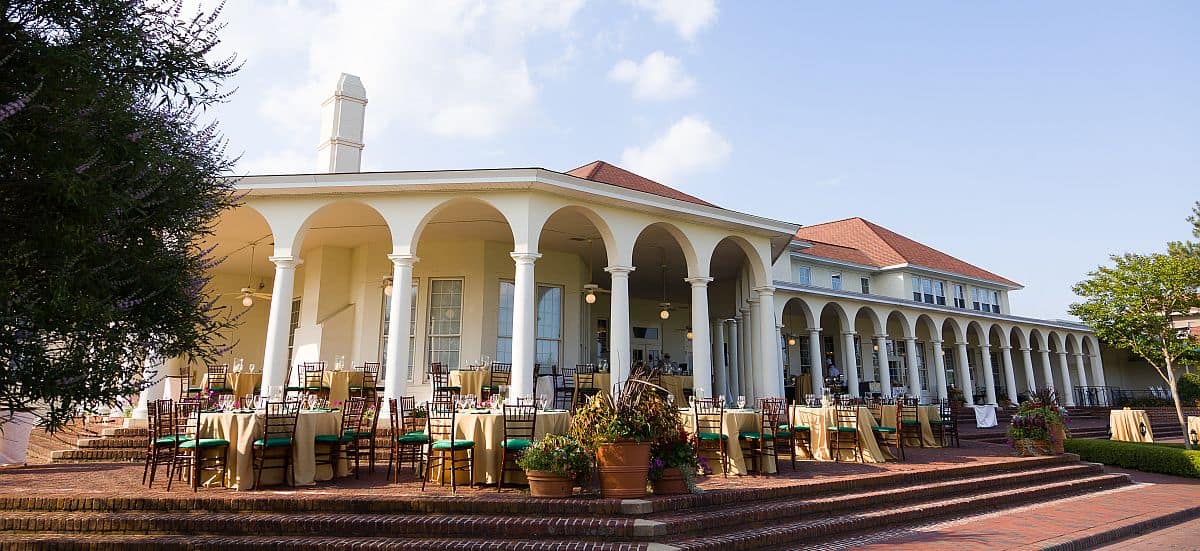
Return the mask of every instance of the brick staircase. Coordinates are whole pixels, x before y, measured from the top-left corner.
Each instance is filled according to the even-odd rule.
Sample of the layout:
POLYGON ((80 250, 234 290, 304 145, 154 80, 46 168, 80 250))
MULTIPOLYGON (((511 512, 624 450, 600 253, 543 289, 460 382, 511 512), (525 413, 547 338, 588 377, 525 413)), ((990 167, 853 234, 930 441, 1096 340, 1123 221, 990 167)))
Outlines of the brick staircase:
POLYGON ((983 513, 1123 487, 1132 483, 1125 474, 1106 474, 1098 465, 1082 463, 1070 455, 985 464, 967 463, 934 470, 877 474, 761 488, 740 488, 684 496, 637 500, 505 498, 483 491, 461 496, 365 496, 348 493, 298 499, 289 495, 206 496, 202 493, 160 497, 53 497, 19 496, 0 499, 0 549, 180 549, 203 545, 232 549, 269 548, 295 550, 362 547, 394 549, 719 549, 723 551, 818 543, 904 524, 983 513))
MULTIPOLYGON (((1069 425, 1071 432, 1070 437, 1078 439, 1109 439, 1108 421, 1110 408, 1087 407, 1070 409, 1069 425)), ((968 409, 968 417, 960 411, 959 420, 960 428, 969 427, 970 431, 963 431, 962 438, 987 443, 1007 443, 1006 431, 1009 417, 1015 411, 1001 412, 998 416, 999 427, 992 429, 974 430, 974 414, 968 409)), ((1173 408, 1145 408, 1150 419, 1153 433, 1156 441, 1183 438, 1183 432, 1173 408)), ((1196 408, 1185 408, 1184 415, 1200 415, 1196 408)))

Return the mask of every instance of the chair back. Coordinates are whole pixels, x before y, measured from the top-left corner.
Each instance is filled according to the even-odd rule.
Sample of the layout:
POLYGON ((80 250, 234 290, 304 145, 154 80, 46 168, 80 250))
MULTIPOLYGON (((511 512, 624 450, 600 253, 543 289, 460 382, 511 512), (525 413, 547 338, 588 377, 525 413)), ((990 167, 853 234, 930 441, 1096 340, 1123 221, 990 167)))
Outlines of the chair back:
POLYGON ((173 436, 175 428, 173 413, 173 402, 169 399, 162 400, 152 400, 147 403, 148 429, 149 442, 153 446, 157 439, 162 437, 173 436))
POLYGON ((173 434, 177 435, 182 439, 197 439, 200 433, 200 417, 202 405, 199 401, 181 401, 175 405, 173 424, 174 424, 173 434))
POLYGON ((491 386, 510 385, 511 383, 511 378, 512 364, 508 363, 492 362, 490 367, 491 377, 491 386))
POLYGON ((867 401, 867 406, 870 412, 875 419, 881 423, 883 420, 882 414, 883 398, 875 397, 877 398, 872 398, 867 401))
POLYGON ((575 386, 578 388, 595 388, 595 378, 596 368, 595 364, 577 364, 575 368, 575 386))
POLYGON ((362 422, 366 406, 366 400, 360 397, 350 397, 343 403, 342 410, 341 435, 351 434, 356 435, 362 428, 362 422))
POLYGON ((839 403, 836 407, 835 418, 836 426, 840 428, 843 427, 853 427, 857 428, 858 420, 858 406, 855 404, 847 404, 839 403))
POLYGON ((189 397, 189 389, 191 386, 190 377, 186 375, 171 375, 164 378, 169 379, 176 390, 175 396, 171 398, 175 400, 182 400, 189 397))
POLYGON ((209 389, 216 388, 228 388, 227 381, 227 376, 229 368, 227 364, 220 364, 218 365, 211 365, 207 366, 207 382, 209 389))
POLYGON ((769 435, 773 438, 781 425, 786 425, 787 423, 785 412, 784 398, 764 398, 759 400, 759 404, 761 425, 761 433, 764 435, 769 435))
POLYGON ((504 431, 504 439, 521 439, 532 441, 535 435, 536 419, 536 405, 505 405, 503 409, 504 431))
POLYGON ((943 421, 950 421, 949 426, 957 429, 957 409, 950 400, 939 400, 938 402, 940 419, 943 421))
POLYGON ((416 404, 414 396, 402 396, 397 399, 391 399, 391 403, 393 422, 393 436, 424 430, 420 420, 415 415, 416 404), (396 433, 397 428, 395 425, 396 421, 400 423, 399 427, 400 433, 396 433), (399 414, 397 417, 397 404, 399 409, 399 414))
POLYGON ((576 378, 577 374, 575 367, 562 366, 562 367, 556 369, 554 377, 555 388, 560 389, 575 388, 577 382, 576 378))
POLYGON ((724 402, 718 397, 710 397, 708 398, 698 398, 694 400, 694 410, 693 414, 694 434, 707 433, 721 433, 723 424, 724 402))
POLYGON ((428 424, 431 443, 440 440, 453 440, 455 436, 455 421, 456 411, 453 402, 439 401, 428 402, 427 408, 428 414, 428 424))
POLYGON ((264 439, 279 438, 293 438, 300 409, 300 403, 297 399, 292 401, 267 402, 264 424, 264 439))
POLYGON ((308 387, 319 387, 323 386, 324 373, 325 369, 325 362, 319 361, 317 362, 306 362, 302 364, 303 374, 303 386, 308 387))
POLYGON ((442 362, 430 362, 427 373, 434 388, 445 387, 449 386, 449 371, 442 362))

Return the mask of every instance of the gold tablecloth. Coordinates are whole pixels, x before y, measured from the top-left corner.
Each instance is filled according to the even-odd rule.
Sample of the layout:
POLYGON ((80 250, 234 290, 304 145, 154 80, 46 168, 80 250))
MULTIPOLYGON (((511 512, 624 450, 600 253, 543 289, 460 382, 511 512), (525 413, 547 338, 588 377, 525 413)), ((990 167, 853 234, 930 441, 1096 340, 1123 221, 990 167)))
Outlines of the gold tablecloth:
MULTIPOLYGON (((478 412, 471 411, 456 413, 455 424, 456 438, 474 441, 473 455, 474 459, 473 469, 475 484, 492 484, 496 483, 495 472, 502 459, 502 445, 504 437, 504 427, 503 414, 498 412, 482 411, 478 412)), ((538 411, 535 429, 534 438, 539 439, 548 434, 566 434, 569 428, 570 416, 567 411, 538 411)), ((508 472, 505 479, 506 483, 522 484, 526 482, 522 472, 508 472)), ((450 469, 449 459, 440 471, 434 471, 431 481, 440 483, 444 472, 450 469)), ((471 481, 469 475, 464 471, 458 473, 456 483, 465 485, 471 481)), ((465 453, 459 457, 465 460, 465 453)))
MULTIPOLYGON (((825 462, 833 460, 829 448, 829 441, 827 427, 836 425, 836 408, 832 406, 815 408, 798 406, 791 406, 789 410, 789 418, 792 425, 805 425, 811 427, 811 458, 825 462)), ((867 407, 859 406, 858 411, 858 434, 862 447, 864 462, 873 463, 884 463, 891 455, 879 447, 871 427, 876 426, 876 421, 867 407)), ((856 461, 852 451, 842 450, 840 460, 847 461, 856 461)), ((804 450, 797 438, 798 453, 805 453, 809 450, 804 450)))
MULTIPOLYGON (((738 437, 741 431, 760 432, 762 428, 759 414, 751 410, 725 410, 723 415, 721 432, 727 439, 727 454, 729 458, 730 474, 744 475, 749 473, 744 452, 738 437)), ((688 434, 694 433, 695 425, 695 418, 691 409, 683 408, 679 412, 688 434)), ((717 474, 721 474, 722 465, 719 456, 707 456, 709 467, 717 474)), ((776 473, 775 458, 767 455, 763 468, 768 473, 776 473)))
POLYGON ((469 395, 482 396, 482 386, 490 386, 491 382, 491 372, 487 369, 481 369, 479 370, 451 370, 449 376, 449 382, 450 386, 456 386, 460 387, 460 395, 464 396, 469 395))
POLYGON ((1188 434, 1185 435, 1185 438, 1200 438, 1200 417, 1194 416, 1190 416, 1187 418, 1188 434))
MULTIPOLYGON (((230 372, 226 374, 227 383, 233 390, 233 395, 239 399, 246 395, 255 394, 255 388, 261 386, 262 376, 262 372, 230 372)), ((207 373, 202 377, 200 388, 208 388, 208 377, 207 373)))
MULTIPOLYGON (((940 411, 938 406, 918 406, 918 418, 921 428, 921 441, 917 442, 910 434, 904 442, 905 446, 917 447, 922 445, 926 447, 940 447, 940 442, 935 437, 931 427, 930 420, 940 420, 940 411)), ((882 418, 878 425, 895 428, 896 405, 883 405, 881 411, 882 418)))
MULTIPOLYGON (((684 395, 684 388, 693 388, 693 377, 684 375, 662 375, 662 385, 670 394, 674 395, 679 404, 686 401, 684 395)), ((606 392, 611 392, 611 373, 596 373, 594 377, 594 386, 606 392)))
POLYGON ((1153 433, 1149 418, 1145 410, 1138 410, 1121 409, 1110 411, 1110 420, 1111 440, 1117 440, 1133 442, 1154 442, 1153 433), (1145 434, 1141 430, 1141 426, 1145 426, 1145 434))
MULTIPOLYGON (((253 441, 262 437, 265 416, 261 413, 222 413, 202 413, 200 431, 201 438, 218 438, 231 441, 226 455, 227 467, 225 486, 239 490, 251 490, 254 484, 253 441)), ((334 477, 330 466, 324 465, 317 469, 315 437, 320 434, 338 434, 341 429, 341 412, 302 411, 298 417, 292 455, 294 470, 292 486, 313 485, 318 480, 329 480, 334 477)), ((283 472, 279 469, 263 470, 263 485, 282 483, 283 472)), ((338 477, 350 474, 350 464, 344 458, 339 467, 338 477)), ((216 473, 210 473, 204 481, 204 485, 220 485, 216 473)), ((328 453, 328 446, 321 445, 321 453, 328 453)))
POLYGON ((349 386, 361 386, 362 384, 364 373, 359 371, 346 370, 342 371, 323 371, 323 386, 329 388, 329 393, 328 398, 330 403, 337 402, 344 402, 349 398, 349 386))

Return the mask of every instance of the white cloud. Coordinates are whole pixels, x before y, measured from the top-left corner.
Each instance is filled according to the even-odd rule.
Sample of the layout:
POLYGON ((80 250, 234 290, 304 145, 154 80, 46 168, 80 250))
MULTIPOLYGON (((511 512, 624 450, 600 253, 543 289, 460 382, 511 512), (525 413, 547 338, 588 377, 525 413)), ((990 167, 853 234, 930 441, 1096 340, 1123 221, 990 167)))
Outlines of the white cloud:
POLYGON ((271 151, 253 158, 239 160, 237 174, 263 175, 307 173, 311 172, 317 158, 315 147, 310 155, 304 155, 296 151, 288 150, 271 151))
POLYGON ((634 172, 663 183, 668 183, 688 174, 715 170, 725 164, 732 150, 731 144, 705 121, 697 116, 685 116, 675 123, 663 134, 645 146, 625 148, 622 155, 622 166, 634 172))
POLYGON ((620 82, 628 82, 632 84, 633 97, 640 100, 661 101, 681 98, 692 94, 696 87, 696 80, 686 73, 679 59, 667 55, 661 51, 655 51, 644 58, 641 63, 627 59, 619 62, 607 73, 610 79, 620 82))
POLYGON ((712 24, 717 19, 717 11, 716 0, 634 0, 635 5, 651 13, 657 22, 674 26, 679 35, 687 40, 692 40, 698 32, 712 24))

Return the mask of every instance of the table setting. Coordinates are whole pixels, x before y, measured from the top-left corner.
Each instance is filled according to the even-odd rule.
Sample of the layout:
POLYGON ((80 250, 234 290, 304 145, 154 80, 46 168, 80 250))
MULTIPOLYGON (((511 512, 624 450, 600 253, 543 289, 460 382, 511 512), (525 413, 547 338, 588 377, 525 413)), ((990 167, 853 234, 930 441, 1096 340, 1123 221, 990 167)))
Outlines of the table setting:
MULTIPOLYGON (((749 473, 739 437, 740 432, 758 432, 762 430, 761 412, 748 407, 746 396, 739 396, 728 399, 724 396, 718 396, 728 407, 723 410, 721 431, 726 439, 727 445, 726 451, 729 458, 730 474, 745 475, 749 473)), ((686 430, 690 435, 694 430, 695 396, 689 396, 688 408, 678 408, 686 430)), ((768 473, 776 473, 775 458, 769 455, 763 468, 768 473)), ((722 466, 720 459, 710 457, 708 463, 717 474, 722 466)), ((674 403, 674 394, 668 394, 668 401, 674 403)))

